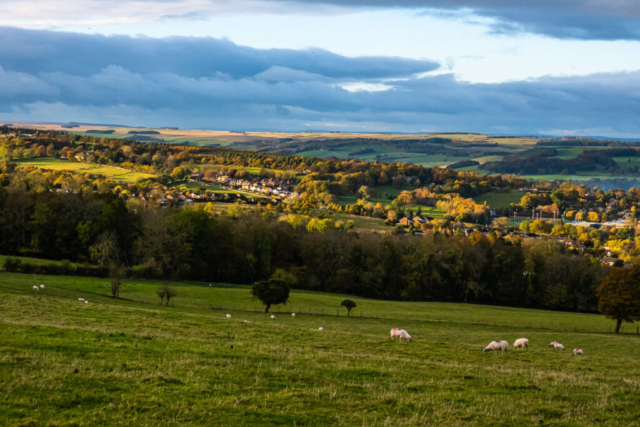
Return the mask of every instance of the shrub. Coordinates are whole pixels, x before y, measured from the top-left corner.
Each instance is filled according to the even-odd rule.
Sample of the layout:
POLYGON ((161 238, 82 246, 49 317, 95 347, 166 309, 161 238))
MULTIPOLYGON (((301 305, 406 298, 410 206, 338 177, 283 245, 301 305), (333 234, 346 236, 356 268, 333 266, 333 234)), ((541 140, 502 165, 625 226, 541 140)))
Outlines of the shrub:
POLYGON ((8 272, 15 272, 19 270, 20 269, 21 261, 20 259, 11 258, 7 258, 4 263, 3 265, 4 269, 8 272))

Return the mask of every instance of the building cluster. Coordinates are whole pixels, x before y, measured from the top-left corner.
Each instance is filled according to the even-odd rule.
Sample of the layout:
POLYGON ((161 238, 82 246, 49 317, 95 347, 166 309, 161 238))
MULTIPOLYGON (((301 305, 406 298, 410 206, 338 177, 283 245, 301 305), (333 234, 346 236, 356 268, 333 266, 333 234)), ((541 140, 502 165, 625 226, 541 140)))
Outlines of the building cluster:
POLYGON ((266 196, 273 196, 282 199, 292 196, 293 197, 300 196, 294 191, 296 184, 295 180, 285 180, 274 178, 253 178, 249 179, 239 178, 235 178, 222 174, 212 177, 208 177, 200 173, 194 173, 192 176, 193 181, 214 184, 220 187, 266 196))

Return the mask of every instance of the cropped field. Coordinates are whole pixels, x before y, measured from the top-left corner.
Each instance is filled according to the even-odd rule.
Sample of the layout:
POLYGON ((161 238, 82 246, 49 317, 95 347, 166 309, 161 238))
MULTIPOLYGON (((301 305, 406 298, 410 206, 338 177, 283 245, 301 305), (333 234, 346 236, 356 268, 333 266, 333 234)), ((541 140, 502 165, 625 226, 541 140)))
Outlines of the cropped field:
POLYGON ((179 295, 170 307, 160 307, 154 294, 161 282, 127 281, 120 301, 107 297, 108 281, 85 278, 4 274, 0 275, 0 384, 4 395, 0 402, 0 425, 32 425, 310 425, 368 426, 461 425, 635 425, 639 417, 640 370, 637 365, 638 335, 628 333, 617 336, 603 332, 612 324, 601 316, 455 304, 383 302, 358 298, 353 318, 335 315, 343 296, 294 291, 288 305, 276 310, 272 321, 248 295, 248 287, 197 283, 172 283, 179 295), (531 340, 530 351, 509 351, 508 356, 482 355, 482 348, 493 339, 512 340, 524 336, 531 340), (402 327, 413 335, 412 343, 390 342, 389 328, 402 327), (569 351, 557 353, 546 345, 553 340, 563 342, 569 351), (578 346, 586 352, 583 357, 572 356, 570 350, 578 346), (36 292, 30 287, 44 282, 46 289, 36 292), (89 300, 88 305, 77 301, 79 296, 89 300), (299 312, 295 319, 286 313, 299 312))
POLYGON ((25 160, 19 160, 15 162, 22 166, 31 166, 43 169, 56 170, 66 170, 78 173, 86 173, 100 175, 110 178, 116 181, 130 183, 134 183, 142 179, 153 177, 156 175, 146 173, 131 171, 122 168, 104 165, 100 165, 80 162, 73 162, 57 158, 36 158, 25 160))

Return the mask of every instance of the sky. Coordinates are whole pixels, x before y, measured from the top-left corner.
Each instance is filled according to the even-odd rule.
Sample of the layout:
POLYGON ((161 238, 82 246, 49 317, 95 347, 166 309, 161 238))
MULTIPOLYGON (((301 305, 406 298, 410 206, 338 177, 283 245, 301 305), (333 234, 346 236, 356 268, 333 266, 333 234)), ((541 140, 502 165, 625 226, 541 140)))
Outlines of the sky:
POLYGON ((0 121, 80 122, 227 130, 284 131, 315 130, 369 132, 479 132, 507 135, 578 135, 640 138, 640 1, 634 0, 227 0, 1 0, 0 5, 0 121))

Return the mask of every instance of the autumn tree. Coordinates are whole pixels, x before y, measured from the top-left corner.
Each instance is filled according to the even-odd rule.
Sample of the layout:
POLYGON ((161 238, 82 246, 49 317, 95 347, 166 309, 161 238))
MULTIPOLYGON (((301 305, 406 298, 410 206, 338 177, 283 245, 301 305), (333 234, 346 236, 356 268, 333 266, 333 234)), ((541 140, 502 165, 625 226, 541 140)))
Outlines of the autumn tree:
POLYGON ((619 332, 623 321, 631 323, 640 319, 640 266, 634 266, 628 269, 624 268, 614 267, 609 270, 609 274, 603 279, 600 286, 597 290, 598 304, 599 311, 607 317, 616 320, 615 334, 619 332))

